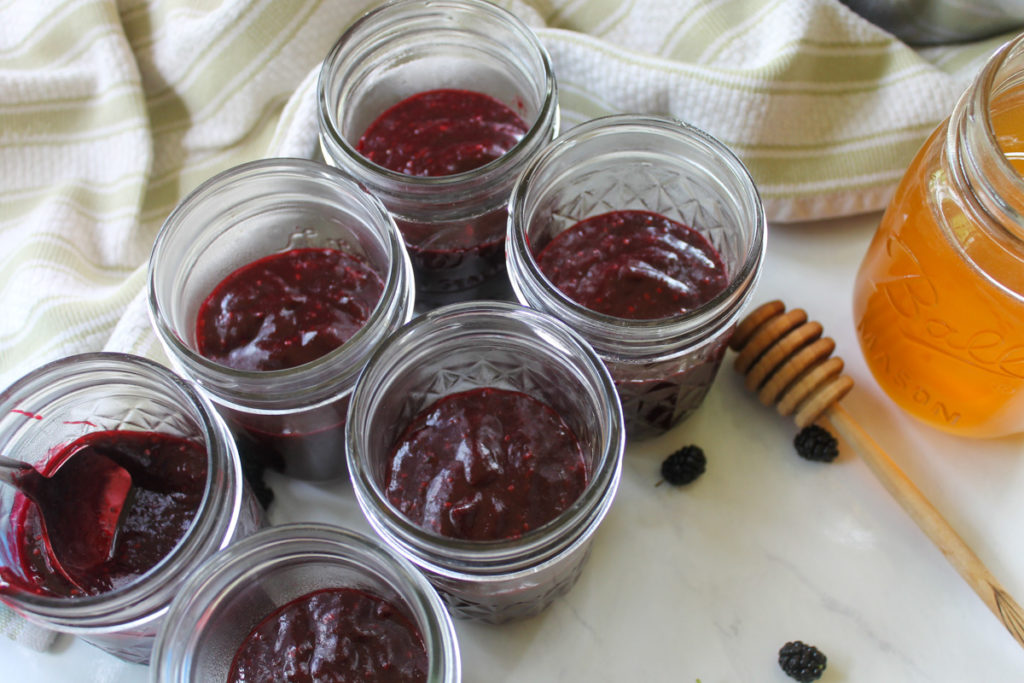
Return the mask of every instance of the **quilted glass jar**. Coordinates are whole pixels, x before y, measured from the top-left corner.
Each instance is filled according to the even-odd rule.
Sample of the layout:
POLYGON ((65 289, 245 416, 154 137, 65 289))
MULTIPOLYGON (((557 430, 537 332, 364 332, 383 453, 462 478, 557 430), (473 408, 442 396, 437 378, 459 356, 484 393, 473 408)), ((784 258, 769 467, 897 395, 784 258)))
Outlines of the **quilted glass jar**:
MULTIPOLYGON (((558 133, 559 113, 555 75, 547 52, 531 29, 507 10, 482 0, 401 0, 384 4, 355 22, 342 36, 323 62, 318 84, 320 142, 325 160, 348 174, 384 203, 403 233, 415 273, 418 306, 424 310, 452 302, 486 298, 512 298, 505 273, 504 238, 509 192, 526 162, 558 133), (516 114, 526 128, 517 141, 497 157, 481 166, 446 174, 404 173, 370 161, 358 148, 361 138, 374 121, 398 104, 429 91, 470 92, 487 96, 516 114)), ((447 128, 463 124, 470 114, 459 115, 446 122, 444 110, 436 109, 414 125, 437 131, 416 155, 429 158, 441 154, 434 146, 447 128)), ((470 146, 457 144, 449 150, 460 158, 470 146)), ((395 149, 414 144, 407 139, 395 140, 395 149)))
POLYGON ((394 335, 369 362, 353 394, 347 431, 349 468, 358 502, 369 523, 387 544, 422 569, 456 615, 496 623, 536 614, 574 585, 588 557, 594 534, 611 505, 618 487, 624 443, 621 412, 608 371, 585 342, 551 316, 511 304, 496 302, 472 302, 446 306, 418 318, 394 335), (554 410, 577 437, 589 474, 588 482, 580 495, 552 520, 516 536, 492 540, 452 538, 421 527, 397 510, 387 495, 385 481, 393 447, 413 417, 442 398, 483 387, 525 393, 554 410))
POLYGON ((719 141, 692 126, 656 116, 622 115, 591 120, 567 132, 538 154, 520 177, 511 195, 507 258, 510 278, 520 302, 561 319, 590 343, 611 371, 620 397, 630 438, 662 434, 699 408, 716 375, 730 334, 759 277, 765 252, 766 226, 762 205, 750 175, 738 158, 719 141), (629 210, 650 212, 673 220, 697 232, 720 256, 728 280, 723 289, 701 305, 679 314, 653 319, 628 319, 600 313, 574 301, 551 282, 538 265, 537 253, 564 231, 593 216, 629 210))

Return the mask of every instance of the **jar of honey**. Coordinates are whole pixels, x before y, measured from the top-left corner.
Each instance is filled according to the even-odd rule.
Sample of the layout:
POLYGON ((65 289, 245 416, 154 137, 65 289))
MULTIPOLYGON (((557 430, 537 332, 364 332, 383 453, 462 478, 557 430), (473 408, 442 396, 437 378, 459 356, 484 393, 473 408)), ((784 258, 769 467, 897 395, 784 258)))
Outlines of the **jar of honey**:
POLYGON ((869 368, 888 395, 909 413, 941 429, 964 436, 991 438, 1024 431, 1024 155, 1024 34, 997 50, 958 102, 949 118, 932 134, 909 167, 885 213, 857 274, 853 304, 857 335, 869 368))

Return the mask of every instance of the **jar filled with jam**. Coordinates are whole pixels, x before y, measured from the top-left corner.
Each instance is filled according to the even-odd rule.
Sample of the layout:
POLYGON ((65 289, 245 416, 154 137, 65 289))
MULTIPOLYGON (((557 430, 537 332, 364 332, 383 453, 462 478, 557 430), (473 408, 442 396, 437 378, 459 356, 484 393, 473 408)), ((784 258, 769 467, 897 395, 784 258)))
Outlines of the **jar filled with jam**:
POLYGON ((856 333, 868 366, 886 393, 908 413, 939 429, 964 436, 995 437, 1024 431, 1024 155, 1024 35, 997 50, 956 105, 950 117, 934 131, 910 165, 886 211, 857 273, 853 301, 856 333))
POLYGON ((349 396, 360 370, 375 347, 413 315, 414 295, 411 267, 397 228, 381 203, 330 166, 302 159, 270 159, 236 166, 212 178, 188 195, 168 217, 156 239, 149 265, 149 305, 155 329, 172 363, 212 398, 233 431, 243 460, 302 479, 325 480, 345 475, 344 426, 349 396))
POLYGON ((564 134, 536 156, 518 181, 511 197, 507 261, 511 282, 520 302, 561 319, 592 345, 610 370, 621 400, 629 437, 642 438, 664 433, 698 409, 718 372, 728 338, 759 277, 765 249, 766 225, 761 201, 749 173, 736 156, 714 137, 681 122, 656 116, 620 115, 591 120, 564 134))
POLYGON ((582 570, 596 531, 613 502, 621 473, 624 436, 620 409, 609 374, 587 343, 551 316, 506 302, 467 302, 443 307, 417 318, 385 343, 367 365, 353 393, 347 429, 349 469, 359 506, 370 524, 386 543, 422 570, 456 615, 493 624, 537 614, 574 585, 582 570))
POLYGON ((171 683, 202 681, 384 681, 396 683, 460 683, 461 663, 458 642, 450 617, 434 589, 411 564, 371 538, 330 525, 303 523, 280 525, 260 532, 226 550, 193 574, 169 610, 153 653, 153 680, 171 683))
POLYGON ((398 1, 386 4, 361 18, 344 33, 325 59, 318 81, 319 138, 325 160, 348 174, 384 203, 401 229, 414 267, 418 303, 423 310, 447 303, 482 298, 511 298, 505 273, 504 242, 508 197, 515 179, 527 161, 556 135, 559 121, 556 84, 550 58, 532 30, 508 11, 481 0, 398 1))
MULTIPOLYGON (((187 574, 231 543, 256 531, 262 525, 262 511, 243 479, 241 466, 230 432, 209 401, 194 386, 153 361, 125 354, 94 353, 72 356, 35 369, 0 393, 0 453, 26 462, 47 477, 67 458, 78 457, 86 449, 130 474, 130 488, 110 498, 120 511, 108 555, 86 569, 62 570, 50 558, 36 506, 12 486, 0 486, 0 599, 29 619, 57 631, 71 633, 124 660, 147 663, 156 635, 170 601, 178 594, 187 574)), ((84 538, 104 511, 72 508, 84 538)), ((69 497, 89 488, 94 470, 76 472, 81 487, 72 488, 69 497)))

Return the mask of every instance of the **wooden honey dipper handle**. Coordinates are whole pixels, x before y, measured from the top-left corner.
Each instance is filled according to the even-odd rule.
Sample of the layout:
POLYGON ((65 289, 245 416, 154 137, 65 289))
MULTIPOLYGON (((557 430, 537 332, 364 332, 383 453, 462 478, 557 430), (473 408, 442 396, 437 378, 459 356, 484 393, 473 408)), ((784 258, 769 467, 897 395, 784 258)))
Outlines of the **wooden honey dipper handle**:
POLYGON ((838 403, 853 386, 853 380, 842 374, 842 359, 831 357, 834 341, 821 337, 821 324, 807 321, 806 313, 800 309, 786 310, 782 301, 771 301, 757 308, 738 324, 729 346, 737 352, 735 368, 746 377, 746 386, 767 405, 775 405, 782 415, 793 414, 798 427, 804 427, 821 418, 827 418, 848 444, 853 447, 885 488, 939 549, 1017 641, 1024 647, 1024 611, 995 578, 973 551, 897 465, 838 403))

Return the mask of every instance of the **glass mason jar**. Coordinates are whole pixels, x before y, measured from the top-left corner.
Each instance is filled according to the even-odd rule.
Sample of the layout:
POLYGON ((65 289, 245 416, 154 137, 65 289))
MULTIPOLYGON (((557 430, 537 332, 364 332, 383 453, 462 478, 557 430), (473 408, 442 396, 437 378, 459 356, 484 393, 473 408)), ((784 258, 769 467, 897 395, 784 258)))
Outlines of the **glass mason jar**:
POLYGON ((233 659, 244 639, 264 618, 280 608, 312 592, 332 588, 354 588, 388 602, 419 631, 428 657, 428 682, 457 683, 461 680, 461 662, 456 634, 447 611, 433 588, 412 565, 371 539, 353 532, 322 524, 287 524, 266 529, 225 550, 192 575, 177 599, 172 604, 154 650, 151 680, 157 683, 228 681, 233 659))
POLYGON ((586 343, 561 323, 539 312, 502 302, 471 302, 445 306, 415 320, 386 342, 369 361, 353 393, 347 429, 349 469, 359 505, 374 530, 392 547, 422 570, 458 616, 495 623, 537 614, 576 583, 588 555, 594 533, 610 507, 618 486, 624 443, 620 409, 608 371, 586 343), (384 491, 387 462, 395 444, 413 417, 441 398, 484 386, 524 393, 552 408, 573 431, 581 446, 590 477, 582 494, 554 519, 515 538, 480 541, 446 537, 420 527, 394 508, 384 491))
POLYGON ((270 159, 240 165, 211 178, 186 197, 168 217, 156 239, 149 266, 149 305, 154 327, 171 361, 180 372, 196 382, 215 403, 235 435, 242 458, 302 479, 325 480, 345 475, 344 426, 349 394, 366 359, 379 342, 412 317, 414 302, 412 272, 402 241, 389 215, 380 203, 331 167, 302 159, 270 159), (199 354, 196 331, 198 310, 208 295, 230 273, 265 256, 302 248, 335 248, 362 258, 381 278, 385 288, 365 323, 347 342, 320 357, 297 366, 275 370, 236 370, 199 354))
POLYGON ((995 437, 1024 431, 1024 156, 1024 38, 1020 36, 996 51, 958 102, 949 118, 931 135, 908 168, 868 248, 856 278, 853 301, 856 331, 867 365, 889 397, 910 414, 935 427, 963 436, 995 437))
POLYGON ((423 308, 477 298, 511 298, 505 273, 504 242, 508 198, 513 183, 527 161, 556 135, 559 121, 556 82, 549 56, 531 29, 507 11, 481 0, 401 0, 381 6, 354 23, 342 36, 324 61, 318 85, 320 139, 324 159, 354 178, 386 205, 403 233, 413 263, 417 285, 417 300, 423 308), (413 176, 393 171, 368 160, 356 149, 359 139, 375 119, 397 103, 423 92, 441 89, 467 90, 490 96, 514 111, 529 128, 520 140, 500 157, 475 169, 449 175, 413 176))
POLYGON ((0 453, 41 467, 54 450, 90 433, 114 430, 158 432, 203 444, 207 457, 207 476, 201 502, 187 531, 172 551, 148 571, 108 592, 78 597, 57 597, 31 589, 34 581, 20 555, 18 537, 25 517, 17 511, 19 495, 12 487, 0 486, 0 563, 6 576, 0 582, 0 599, 27 618, 52 629, 73 634, 127 661, 147 663, 158 627, 173 597, 179 593, 186 574, 231 542, 255 531, 262 523, 262 512, 243 480, 240 464, 230 433, 210 403, 195 388, 160 365, 136 356, 110 353, 93 353, 67 357, 34 370, 0 393, 0 453))
POLYGON ((610 369, 623 405, 627 432, 631 438, 652 436, 668 430, 699 407, 716 375, 730 334, 759 277, 765 250, 766 228, 762 204, 751 177, 737 157, 713 137, 684 123, 654 116, 618 115, 591 120, 564 134, 536 156, 517 182, 511 197, 508 231, 508 273, 520 302, 559 318, 587 340, 610 369), (696 230, 721 257, 728 281, 724 289, 696 308, 674 316, 639 320, 621 318, 590 310, 564 295, 541 271, 535 255, 557 235, 587 218, 625 209, 654 212, 696 230))

